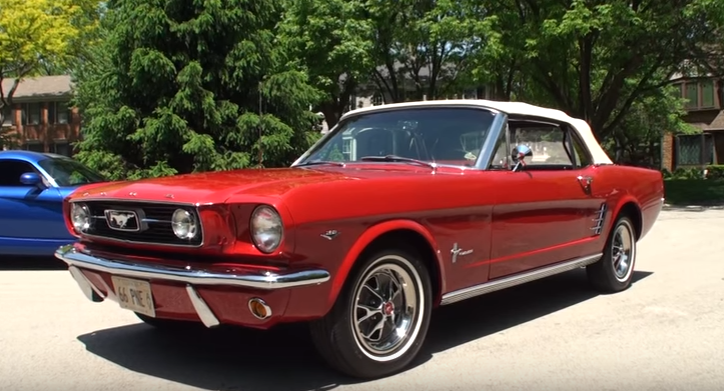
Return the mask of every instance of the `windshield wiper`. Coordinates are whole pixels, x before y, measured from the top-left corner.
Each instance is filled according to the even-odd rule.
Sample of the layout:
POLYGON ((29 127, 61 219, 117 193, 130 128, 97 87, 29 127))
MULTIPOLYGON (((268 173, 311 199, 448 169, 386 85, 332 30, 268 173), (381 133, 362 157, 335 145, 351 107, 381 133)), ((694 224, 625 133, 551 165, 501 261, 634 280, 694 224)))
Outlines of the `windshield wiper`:
POLYGON ((386 155, 384 156, 368 156, 362 157, 358 160, 365 161, 376 161, 399 162, 404 162, 417 164, 426 166, 434 169, 437 168, 437 164, 433 162, 429 162, 421 160, 394 155, 386 155))
POLYGON ((315 165, 322 165, 324 164, 329 165, 333 165, 342 167, 346 167, 344 162, 334 161, 318 160, 314 160, 316 161, 310 161, 298 164, 294 167, 308 166, 315 165))

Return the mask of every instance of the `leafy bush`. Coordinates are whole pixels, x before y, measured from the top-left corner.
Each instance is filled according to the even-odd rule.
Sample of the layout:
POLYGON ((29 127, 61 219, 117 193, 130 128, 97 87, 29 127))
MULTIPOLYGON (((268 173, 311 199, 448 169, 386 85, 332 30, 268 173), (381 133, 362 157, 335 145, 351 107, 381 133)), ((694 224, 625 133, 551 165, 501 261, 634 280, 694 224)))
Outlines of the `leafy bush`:
POLYGON ((674 205, 720 205, 724 204, 724 181, 720 180, 688 179, 669 179, 664 182, 666 203, 674 205))
POLYGON ((716 180, 720 180, 724 179, 724 165, 710 165, 706 167, 707 172, 706 177, 708 179, 716 180))
POLYGON ((671 179, 704 179, 704 171, 700 168, 677 168, 671 175, 671 179))

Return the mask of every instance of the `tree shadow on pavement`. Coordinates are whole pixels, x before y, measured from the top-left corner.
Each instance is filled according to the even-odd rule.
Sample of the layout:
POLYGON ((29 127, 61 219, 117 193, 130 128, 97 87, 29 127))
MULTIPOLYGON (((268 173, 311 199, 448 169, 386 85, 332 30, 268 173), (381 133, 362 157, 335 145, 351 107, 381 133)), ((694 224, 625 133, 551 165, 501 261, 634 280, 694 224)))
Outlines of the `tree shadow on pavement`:
MULTIPOLYGON (((89 352, 136 372, 203 389, 228 391, 235 390, 324 390, 359 382, 330 370, 315 351, 305 325, 286 325, 267 331, 233 328, 210 330, 200 328, 191 335, 182 335, 158 331, 143 323, 92 332, 78 337, 89 352)), ((479 339, 556 312, 598 296, 588 285, 583 269, 570 272, 440 308, 433 312, 433 319, 426 343, 413 367, 429 361, 434 354, 479 339)), ((634 283, 653 273, 639 271, 634 274, 634 283)))
POLYGON ((14 271, 37 270, 67 270, 67 264, 53 256, 45 256, 41 257, 37 256, 16 256, 0 255, 0 271, 14 271))

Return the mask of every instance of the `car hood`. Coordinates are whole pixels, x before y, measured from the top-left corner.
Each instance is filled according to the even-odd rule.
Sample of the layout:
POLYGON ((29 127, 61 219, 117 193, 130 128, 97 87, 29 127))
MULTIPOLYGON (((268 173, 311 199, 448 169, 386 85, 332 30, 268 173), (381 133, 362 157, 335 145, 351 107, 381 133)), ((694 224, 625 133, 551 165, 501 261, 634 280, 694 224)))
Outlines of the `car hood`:
POLYGON ((221 203, 233 196, 242 195, 265 198, 279 198, 301 186, 377 178, 384 179, 413 175, 430 175, 430 169, 411 166, 402 166, 397 169, 388 168, 360 168, 354 169, 333 167, 263 169, 249 169, 200 173, 130 181, 84 186, 74 193, 71 198, 75 199, 88 197, 114 199, 196 203, 202 204, 221 203))

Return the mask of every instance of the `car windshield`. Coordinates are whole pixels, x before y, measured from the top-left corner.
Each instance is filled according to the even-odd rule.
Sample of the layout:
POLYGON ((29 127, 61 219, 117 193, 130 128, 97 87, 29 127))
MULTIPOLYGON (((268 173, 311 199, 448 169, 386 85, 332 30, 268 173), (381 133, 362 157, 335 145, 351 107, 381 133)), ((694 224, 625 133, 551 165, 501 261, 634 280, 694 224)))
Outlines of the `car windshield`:
POLYGON ((107 181, 101 174, 96 172, 76 161, 69 158, 48 158, 37 162, 55 181, 58 186, 65 187, 107 181))
POLYGON ((304 155, 297 165, 307 165, 325 163, 335 164, 364 161, 390 161, 414 163, 432 162, 440 164, 460 166, 473 166, 488 135, 495 116, 493 112, 479 108, 441 107, 417 107, 373 112, 352 117, 342 123, 308 152, 304 155))

